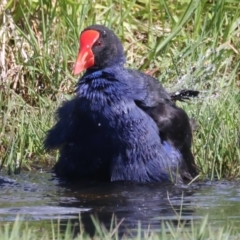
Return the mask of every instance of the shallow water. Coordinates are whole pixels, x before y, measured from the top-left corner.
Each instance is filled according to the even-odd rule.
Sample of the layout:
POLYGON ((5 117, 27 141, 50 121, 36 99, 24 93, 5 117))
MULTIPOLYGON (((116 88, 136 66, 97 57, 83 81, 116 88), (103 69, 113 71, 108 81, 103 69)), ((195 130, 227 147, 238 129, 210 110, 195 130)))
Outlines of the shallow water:
POLYGON ((14 176, 14 182, 8 182, 0 184, 0 222, 5 222, 14 221, 17 215, 20 215, 20 219, 38 223, 61 218, 63 222, 67 222, 70 218, 72 222, 79 222, 79 213, 86 230, 90 233, 93 233, 93 227, 91 223, 90 215, 98 216, 99 220, 109 227, 114 213, 118 221, 124 219, 120 229, 121 232, 125 229, 137 229, 139 220, 141 222, 141 226, 146 229, 150 226, 153 231, 159 231, 161 220, 168 220, 177 221, 177 213, 181 212, 181 219, 187 222, 193 219, 196 221, 203 218, 208 214, 212 224, 217 227, 230 220, 236 226, 240 226, 240 195, 239 182, 207 182, 195 183, 190 186, 174 186, 171 184, 163 184, 159 183, 149 184, 117 183, 108 183, 84 182, 77 184, 64 184, 53 178, 50 173, 42 172, 30 172, 14 176))

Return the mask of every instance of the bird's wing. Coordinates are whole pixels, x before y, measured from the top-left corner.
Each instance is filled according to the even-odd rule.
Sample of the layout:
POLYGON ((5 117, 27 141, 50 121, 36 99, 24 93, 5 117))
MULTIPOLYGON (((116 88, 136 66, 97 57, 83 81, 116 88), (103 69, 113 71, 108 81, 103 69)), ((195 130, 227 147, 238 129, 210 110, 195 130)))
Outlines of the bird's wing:
POLYGON ((170 94, 166 91, 158 81, 152 77, 143 73, 136 71, 130 70, 131 75, 135 78, 136 85, 135 90, 134 96, 136 97, 134 100, 137 106, 149 115, 156 123, 158 127, 161 140, 169 143, 181 152, 183 159, 182 173, 183 177, 190 179, 192 177, 189 175, 195 176, 197 173, 193 156, 191 152, 192 133, 189 119, 185 111, 177 106, 172 102, 170 94), (137 81, 139 83, 137 86, 137 81))
POLYGON ((76 104, 78 100, 79 99, 75 98, 73 100, 67 101, 57 110, 56 115, 57 120, 58 120, 54 127, 50 129, 47 133, 47 135, 44 141, 44 146, 46 150, 56 149, 71 141, 70 137, 74 137, 74 129, 76 129, 74 125, 76 121, 74 121, 76 113, 75 108, 76 110, 76 104))

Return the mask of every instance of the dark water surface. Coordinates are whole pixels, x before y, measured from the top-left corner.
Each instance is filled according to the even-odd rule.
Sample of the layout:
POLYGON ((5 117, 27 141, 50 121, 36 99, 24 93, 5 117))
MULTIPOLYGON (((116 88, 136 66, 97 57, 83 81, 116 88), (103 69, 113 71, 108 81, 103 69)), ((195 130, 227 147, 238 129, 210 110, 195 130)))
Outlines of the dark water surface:
POLYGON ((207 182, 195 183, 190 186, 176 186, 169 184, 156 183, 152 184, 112 183, 84 182, 77 184, 65 184, 61 183, 56 179, 52 178, 51 174, 44 172, 30 172, 14 176, 14 182, 0 182, 0 222, 5 222, 14 221, 17 215, 20 215, 20 219, 36 223, 53 221, 60 218, 63 222, 69 220, 79 222, 79 214, 81 214, 82 221, 87 231, 92 232, 93 230, 90 217, 93 214, 108 227, 111 223, 113 212, 116 216, 119 223, 120 219, 124 219, 121 230, 126 229, 137 229, 139 220, 141 222, 141 226, 146 229, 150 226, 152 230, 159 231, 161 220, 168 220, 177 221, 177 213, 181 212, 181 219, 187 222, 193 219, 197 221, 203 218, 208 214, 212 224, 215 226, 222 226, 226 221, 230 221, 240 228, 240 193, 239 182, 207 182))

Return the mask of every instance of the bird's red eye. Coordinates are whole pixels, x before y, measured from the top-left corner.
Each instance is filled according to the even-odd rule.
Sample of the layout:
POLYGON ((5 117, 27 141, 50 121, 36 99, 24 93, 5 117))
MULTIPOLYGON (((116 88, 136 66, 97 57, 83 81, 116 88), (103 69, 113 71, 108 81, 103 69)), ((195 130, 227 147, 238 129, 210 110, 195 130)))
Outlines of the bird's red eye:
POLYGON ((98 40, 96 43, 96 46, 102 46, 102 41, 98 40))

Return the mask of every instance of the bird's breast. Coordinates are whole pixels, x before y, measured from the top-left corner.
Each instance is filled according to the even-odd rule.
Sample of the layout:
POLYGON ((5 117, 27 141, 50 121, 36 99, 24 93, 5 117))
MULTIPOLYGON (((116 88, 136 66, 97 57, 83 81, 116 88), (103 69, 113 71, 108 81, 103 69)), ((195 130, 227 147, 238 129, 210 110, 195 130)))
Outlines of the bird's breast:
POLYGON ((97 126, 108 133, 111 129, 112 134, 115 132, 117 136, 125 141, 129 138, 132 138, 137 144, 140 138, 155 138, 156 142, 160 142, 157 125, 149 115, 137 106, 135 101, 125 92, 129 90, 121 82, 108 80, 103 78, 95 78, 90 81, 82 83, 79 87, 78 94, 81 100, 82 108, 84 115, 88 115, 88 119, 90 119, 94 126, 97 126))

